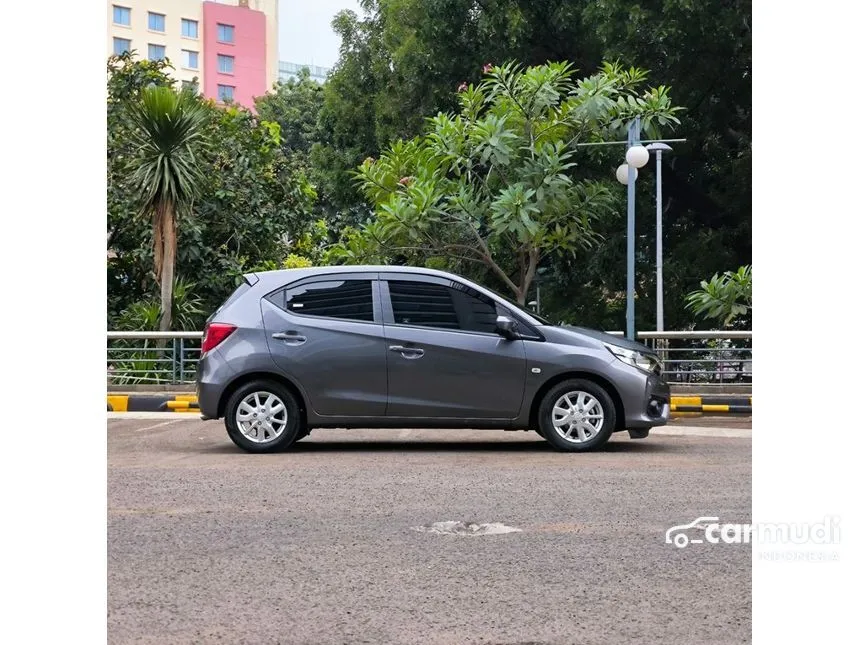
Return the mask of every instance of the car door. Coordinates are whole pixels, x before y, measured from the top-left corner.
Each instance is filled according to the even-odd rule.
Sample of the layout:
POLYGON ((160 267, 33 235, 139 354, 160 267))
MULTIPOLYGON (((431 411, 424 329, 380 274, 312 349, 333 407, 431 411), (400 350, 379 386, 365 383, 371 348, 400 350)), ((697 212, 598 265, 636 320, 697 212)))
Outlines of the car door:
POLYGON ((387 400, 387 346, 381 321, 376 273, 328 274, 305 279, 281 288, 267 295, 260 303, 270 353, 278 368, 302 386, 315 413, 327 416, 384 417, 387 400))
POLYGON ((518 416, 522 402, 526 375, 525 347, 522 340, 509 341, 495 333, 496 303, 488 297, 461 283, 446 278, 413 274, 381 273, 380 289, 385 335, 388 347, 388 417, 433 418, 510 419, 518 416))

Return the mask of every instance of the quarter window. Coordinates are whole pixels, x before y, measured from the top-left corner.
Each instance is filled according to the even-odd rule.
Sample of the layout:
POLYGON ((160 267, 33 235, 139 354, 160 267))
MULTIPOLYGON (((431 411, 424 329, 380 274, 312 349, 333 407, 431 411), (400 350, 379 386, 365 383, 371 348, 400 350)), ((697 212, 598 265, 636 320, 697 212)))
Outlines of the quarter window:
POLYGON ((395 323, 405 325, 490 333, 495 333, 497 310, 495 302, 474 290, 458 283, 453 283, 454 287, 447 287, 439 284, 416 281, 388 281, 395 323))
POLYGON ((288 288, 275 293, 268 298, 274 304, 290 312, 302 315, 373 322, 373 307, 372 284, 370 280, 326 280, 288 288))

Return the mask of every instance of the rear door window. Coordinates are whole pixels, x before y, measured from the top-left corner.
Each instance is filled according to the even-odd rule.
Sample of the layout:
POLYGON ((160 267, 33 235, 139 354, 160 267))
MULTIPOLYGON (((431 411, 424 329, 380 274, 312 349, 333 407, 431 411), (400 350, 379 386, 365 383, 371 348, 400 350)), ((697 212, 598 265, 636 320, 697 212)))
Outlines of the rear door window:
POLYGON ((344 279, 330 280, 309 282, 298 286, 284 288, 268 296, 268 300, 282 309, 298 315, 361 321, 374 322, 372 280, 344 279))

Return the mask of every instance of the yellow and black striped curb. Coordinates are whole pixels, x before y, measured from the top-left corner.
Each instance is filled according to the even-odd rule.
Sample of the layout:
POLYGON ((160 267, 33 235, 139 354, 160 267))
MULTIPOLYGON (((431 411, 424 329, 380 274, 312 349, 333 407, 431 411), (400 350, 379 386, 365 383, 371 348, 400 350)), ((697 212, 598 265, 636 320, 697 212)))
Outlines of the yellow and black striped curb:
POLYGON ((670 404, 671 417, 698 416, 705 414, 752 414, 752 397, 724 396, 689 396, 677 395, 671 397, 670 404))
MULTIPOLYGON (((199 409, 196 394, 160 395, 108 394, 107 399, 107 411, 112 412, 197 412, 199 409)), ((752 413, 752 397, 708 396, 683 396, 671 396, 670 409, 672 417, 700 416, 706 414, 744 414, 748 415, 752 413)))
POLYGON ((191 394, 183 395, 149 395, 107 394, 107 412, 154 412, 158 411, 171 412, 199 412, 199 407, 196 395, 191 394))

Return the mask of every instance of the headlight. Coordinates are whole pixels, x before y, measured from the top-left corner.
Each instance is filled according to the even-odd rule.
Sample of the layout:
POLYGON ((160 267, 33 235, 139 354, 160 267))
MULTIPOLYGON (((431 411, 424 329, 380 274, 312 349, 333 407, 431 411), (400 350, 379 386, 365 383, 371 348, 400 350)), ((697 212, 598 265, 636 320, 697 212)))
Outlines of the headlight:
POLYGON ((661 366, 658 360, 652 355, 610 344, 606 344, 605 347, 620 360, 632 366, 637 367, 645 371, 652 372, 659 374, 661 371, 661 366))

